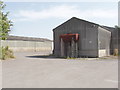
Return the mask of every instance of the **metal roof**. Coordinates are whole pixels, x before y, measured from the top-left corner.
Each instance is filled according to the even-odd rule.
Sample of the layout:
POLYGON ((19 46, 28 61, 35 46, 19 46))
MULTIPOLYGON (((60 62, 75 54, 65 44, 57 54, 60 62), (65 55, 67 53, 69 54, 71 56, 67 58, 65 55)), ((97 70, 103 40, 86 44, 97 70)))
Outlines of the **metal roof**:
POLYGON ((70 21, 74 19, 82 21, 93 24, 99 26, 100 26, 100 25, 92 22, 81 19, 74 17, 72 17, 72 18, 68 20, 60 25, 53 29, 53 31, 57 28, 70 21))
POLYGON ((101 27, 111 32, 114 30, 117 30, 113 27, 103 26, 101 24, 101 27))
POLYGON ((53 31, 57 28, 61 26, 69 21, 72 21, 70 20, 74 19, 82 21, 96 25, 101 27, 102 28, 103 28, 111 32, 112 31, 116 29, 114 27, 110 27, 101 25, 88 21, 74 17, 72 17, 72 18, 68 20, 60 25, 53 29, 53 31))

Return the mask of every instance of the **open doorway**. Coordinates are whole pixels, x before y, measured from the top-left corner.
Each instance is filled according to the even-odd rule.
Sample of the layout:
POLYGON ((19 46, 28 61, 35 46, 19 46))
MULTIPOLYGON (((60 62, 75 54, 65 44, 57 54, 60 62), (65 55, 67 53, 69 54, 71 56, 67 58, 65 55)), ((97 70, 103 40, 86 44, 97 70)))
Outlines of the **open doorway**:
POLYGON ((60 35, 60 42, 61 46, 60 44, 61 47, 60 51, 61 49, 61 57, 65 57, 76 58, 78 57, 78 46, 79 48, 78 44, 79 38, 79 34, 64 34, 60 35))

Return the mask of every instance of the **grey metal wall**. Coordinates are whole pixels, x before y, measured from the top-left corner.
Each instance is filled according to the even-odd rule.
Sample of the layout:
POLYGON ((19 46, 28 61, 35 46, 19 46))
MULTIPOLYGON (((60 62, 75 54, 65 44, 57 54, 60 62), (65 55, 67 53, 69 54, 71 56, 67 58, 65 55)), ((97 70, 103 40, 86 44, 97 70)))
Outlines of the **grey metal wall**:
POLYGON ((80 57, 83 56, 97 57, 98 55, 98 42, 97 44, 98 40, 98 25, 94 24, 81 20, 75 19, 77 18, 73 18, 71 19, 59 26, 53 30, 54 40, 54 53, 56 56, 60 56, 60 41, 59 36, 62 34, 73 33, 73 34, 77 33, 80 34, 79 42, 79 46, 78 51, 79 49, 79 55, 80 57))
POLYGON ((13 40, 4 40, 6 41, 2 40, 0 42, 1 47, 2 46, 9 46, 11 50, 12 49, 14 51, 52 51, 52 42, 48 41, 41 42, 33 41, 27 41, 13 40))
POLYGON ((99 53, 99 57, 105 56, 109 56, 110 55, 110 51, 111 37, 111 32, 101 27, 98 27, 98 47, 99 53))
MULTIPOLYGON (((118 37, 118 44, 119 56, 120 54, 120 30, 118 30, 118 35, 117 33, 118 37)), ((119 57, 120 59, 120 56, 119 57)))
POLYGON ((113 54, 114 50, 114 49, 118 49, 118 30, 113 30, 112 33, 111 46, 111 54, 113 54))
POLYGON ((118 34, 118 30, 112 27, 108 27, 104 26, 105 29, 111 32, 111 39, 110 50, 110 54, 113 55, 114 51, 114 49, 118 49, 118 39, 119 35, 118 34))

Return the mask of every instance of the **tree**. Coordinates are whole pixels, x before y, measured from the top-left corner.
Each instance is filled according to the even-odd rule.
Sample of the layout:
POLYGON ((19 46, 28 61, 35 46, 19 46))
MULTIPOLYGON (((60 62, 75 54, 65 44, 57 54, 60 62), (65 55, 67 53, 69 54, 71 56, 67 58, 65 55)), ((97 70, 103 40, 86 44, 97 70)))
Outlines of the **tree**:
POLYGON ((10 22, 12 21, 8 19, 8 16, 9 12, 5 12, 7 13, 3 12, 3 11, 6 5, 1 1, 0 2, 0 39, 2 40, 6 40, 9 32, 11 31, 11 26, 13 26, 12 22, 10 22))
POLYGON ((120 30, 120 27, 116 25, 115 28, 118 30, 120 30))

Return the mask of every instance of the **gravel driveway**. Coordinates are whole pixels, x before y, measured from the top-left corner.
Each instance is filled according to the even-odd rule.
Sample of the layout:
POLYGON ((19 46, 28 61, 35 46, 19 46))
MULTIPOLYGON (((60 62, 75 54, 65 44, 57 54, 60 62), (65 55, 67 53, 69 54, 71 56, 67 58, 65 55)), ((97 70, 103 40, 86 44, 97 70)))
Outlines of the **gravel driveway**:
POLYGON ((17 59, 2 61, 2 72, 3 79, 2 83, 3 88, 117 88, 118 86, 118 60, 116 59, 99 59, 89 60, 69 59, 65 59, 53 58, 49 58, 41 55, 49 54, 49 52, 23 52, 25 53, 20 52, 15 54, 16 58, 17 59))

